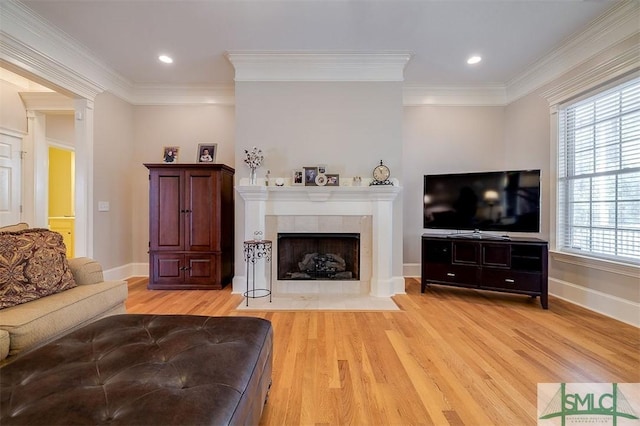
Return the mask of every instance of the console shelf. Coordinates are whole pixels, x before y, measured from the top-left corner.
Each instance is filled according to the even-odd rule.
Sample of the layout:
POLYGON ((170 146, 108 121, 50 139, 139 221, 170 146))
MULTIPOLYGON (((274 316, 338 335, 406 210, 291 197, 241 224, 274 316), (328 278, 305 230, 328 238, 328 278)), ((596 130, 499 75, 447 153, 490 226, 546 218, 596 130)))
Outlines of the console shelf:
POLYGON ((527 295, 540 298, 542 307, 548 310, 548 242, 534 238, 512 238, 507 240, 458 237, 438 234, 423 234, 422 239, 422 269, 421 290, 423 294, 428 284, 434 284, 455 286, 527 295))

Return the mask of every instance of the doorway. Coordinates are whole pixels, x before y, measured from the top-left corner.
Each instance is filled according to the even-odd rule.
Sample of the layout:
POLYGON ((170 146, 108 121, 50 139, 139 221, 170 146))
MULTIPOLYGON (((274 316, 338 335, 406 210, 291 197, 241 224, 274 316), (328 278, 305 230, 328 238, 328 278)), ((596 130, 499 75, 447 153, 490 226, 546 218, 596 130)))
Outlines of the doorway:
POLYGON ((74 258, 75 232, 75 213, 74 209, 75 191, 75 154, 72 149, 50 146, 49 151, 48 190, 48 223, 50 229, 62 235, 67 252, 67 258, 74 258))

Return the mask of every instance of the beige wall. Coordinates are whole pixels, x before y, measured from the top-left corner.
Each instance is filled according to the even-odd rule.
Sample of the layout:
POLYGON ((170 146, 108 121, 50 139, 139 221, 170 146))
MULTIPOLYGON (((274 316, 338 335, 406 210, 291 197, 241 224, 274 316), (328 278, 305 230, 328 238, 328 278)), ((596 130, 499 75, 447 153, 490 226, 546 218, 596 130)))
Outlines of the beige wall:
POLYGON ((511 166, 505 162, 504 129, 504 107, 455 107, 433 106, 404 107, 402 178, 404 196, 403 221, 404 264, 419 264, 421 260, 421 236, 425 231, 423 227, 422 199, 423 193, 423 175, 428 174, 498 170, 511 166))
POLYGON ((8 130, 26 133, 27 129, 27 124, 26 111, 23 103, 18 93, 20 89, 19 87, 0 79, 0 98, 1 102, 0 109, 0 127, 8 130))
POLYGON ((75 143, 74 122, 73 110, 66 113, 47 114, 46 123, 46 128, 45 133, 47 138, 51 139, 55 142, 60 142, 67 146, 73 147, 75 143))
POLYGON ((504 133, 505 141, 505 163, 507 168, 514 169, 541 169, 541 232, 538 237, 549 240, 551 195, 551 174, 550 170, 551 158, 555 158, 555 153, 551 153, 550 142, 550 125, 548 104, 545 99, 537 94, 532 94, 509 104, 505 109, 504 133))
POLYGON ((102 93, 96 97, 94 108, 94 156, 93 209, 94 224, 93 229, 94 257, 99 260, 105 269, 120 267, 132 262, 132 233, 134 209, 132 188, 133 124, 133 106, 108 93, 102 93), (99 212, 97 208, 99 201, 109 201, 109 212, 99 212))
POLYGON ((129 262, 148 263, 149 224, 148 219, 148 194, 149 190, 148 172, 143 163, 162 163, 163 146, 180 146, 179 163, 195 163, 197 159, 197 148, 199 143, 217 144, 217 152, 215 162, 233 166, 235 161, 234 147, 235 137, 235 128, 234 107, 226 105, 205 105, 201 106, 132 106, 132 130, 130 134, 130 155, 128 159, 129 179, 125 184, 131 194, 132 206, 131 212, 132 222, 130 241, 133 252, 129 262))

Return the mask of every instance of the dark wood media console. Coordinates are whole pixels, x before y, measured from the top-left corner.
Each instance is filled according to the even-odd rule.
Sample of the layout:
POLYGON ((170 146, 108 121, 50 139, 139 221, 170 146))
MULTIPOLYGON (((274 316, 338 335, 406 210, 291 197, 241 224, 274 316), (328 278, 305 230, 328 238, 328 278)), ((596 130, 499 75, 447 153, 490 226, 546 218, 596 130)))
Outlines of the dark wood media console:
POLYGON ((421 291, 423 294, 428 284, 438 284, 528 295, 540 298, 542 307, 548 310, 548 242, 533 238, 519 238, 513 237, 507 240, 478 238, 435 234, 423 234, 422 239, 422 268, 421 291))

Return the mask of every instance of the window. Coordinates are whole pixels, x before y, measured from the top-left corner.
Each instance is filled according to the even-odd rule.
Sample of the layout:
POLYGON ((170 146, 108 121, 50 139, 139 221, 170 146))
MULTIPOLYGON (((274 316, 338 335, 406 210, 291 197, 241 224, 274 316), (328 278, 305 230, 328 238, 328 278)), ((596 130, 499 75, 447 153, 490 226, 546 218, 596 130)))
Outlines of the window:
POLYGON ((640 263, 640 79, 635 79, 621 85, 588 98, 564 106, 559 113, 558 214, 558 249, 629 263, 640 263))

